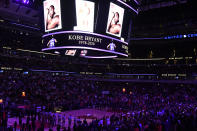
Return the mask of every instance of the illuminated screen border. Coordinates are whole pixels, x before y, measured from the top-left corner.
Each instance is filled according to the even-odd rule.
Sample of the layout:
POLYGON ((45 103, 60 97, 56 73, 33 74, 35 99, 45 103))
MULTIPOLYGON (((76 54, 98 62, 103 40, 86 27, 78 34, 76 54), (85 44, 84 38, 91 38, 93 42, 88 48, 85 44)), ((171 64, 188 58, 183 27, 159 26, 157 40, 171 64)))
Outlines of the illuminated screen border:
POLYGON ((60 49, 83 49, 92 50, 104 52, 115 54, 128 57, 128 55, 123 53, 112 51, 103 49, 90 47, 78 46, 62 46, 60 47, 45 48, 41 50, 43 51, 51 50, 60 49))
POLYGON ((132 10, 137 14, 139 13, 139 11, 134 9, 134 8, 130 6, 124 2, 120 0, 116 0, 126 6, 132 10))
POLYGON ((117 58, 119 56, 83 56, 83 58, 96 59, 104 59, 113 58, 117 58))

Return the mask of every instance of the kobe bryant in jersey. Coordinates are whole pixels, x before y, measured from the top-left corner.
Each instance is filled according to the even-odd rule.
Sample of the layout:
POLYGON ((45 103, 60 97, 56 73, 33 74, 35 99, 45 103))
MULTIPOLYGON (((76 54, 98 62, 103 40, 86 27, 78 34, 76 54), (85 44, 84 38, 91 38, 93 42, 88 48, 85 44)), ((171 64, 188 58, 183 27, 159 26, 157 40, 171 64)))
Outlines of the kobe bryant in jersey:
POLYGON ((107 46, 107 50, 108 49, 112 51, 114 51, 116 47, 116 46, 113 42, 113 41, 107 46))
POLYGON ((53 37, 52 35, 52 40, 51 38, 47 44, 47 47, 51 48, 55 47, 55 43, 58 41, 54 38, 53 37))

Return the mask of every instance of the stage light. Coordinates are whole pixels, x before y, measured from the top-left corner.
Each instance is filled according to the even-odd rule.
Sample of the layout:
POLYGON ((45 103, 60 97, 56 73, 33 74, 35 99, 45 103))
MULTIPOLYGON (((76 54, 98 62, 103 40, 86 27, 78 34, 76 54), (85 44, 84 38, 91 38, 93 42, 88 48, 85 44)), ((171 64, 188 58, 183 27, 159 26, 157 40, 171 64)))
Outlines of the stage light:
POLYGON ((126 89, 124 88, 122 90, 124 94, 126 91, 126 89))
POLYGON ((23 0, 22 2, 25 4, 29 4, 29 0, 23 0))
POLYGON ((29 0, 27 0, 26 4, 29 4, 29 0))
POLYGON ((22 96, 25 97, 26 95, 26 93, 24 92, 22 92, 22 96))
POLYGON ((3 99, 0 99, 0 104, 4 103, 3 102, 3 99))
POLYGON ((30 4, 30 0, 15 0, 13 1, 19 4, 23 4, 28 5, 30 4))

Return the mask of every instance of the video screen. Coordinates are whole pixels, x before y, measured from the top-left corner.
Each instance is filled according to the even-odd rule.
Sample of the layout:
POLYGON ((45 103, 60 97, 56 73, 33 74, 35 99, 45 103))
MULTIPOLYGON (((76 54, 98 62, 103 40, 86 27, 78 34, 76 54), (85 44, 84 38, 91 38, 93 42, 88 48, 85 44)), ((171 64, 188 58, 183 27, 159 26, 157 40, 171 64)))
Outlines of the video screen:
POLYGON ((76 50, 66 50, 65 55, 67 55, 74 56, 76 52, 76 50))
POLYGON ((88 51, 86 50, 81 50, 80 55, 82 57, 87 55, 88 51))
POLYGON ((60 0, 47 0, 43 2, 44 8, 44 18, 45 28, 45 32, 48 32, 54 30, 62 29, 61 14, 60 4, 60 0))
POLYGON ((94 15, 95 3, 93 2, 81 0, 76 0, 76 10, 77 22, 77 26, 74 27, 74 30, 79 30, 84 31, 93 32, 94 26, 94 15))
POLYGON ((110 7, 109 12, 107 26, 106 33, 116 36, 120 37, 121 36, 122 26, 124 14, 124 9, 117 5, 113 3, 110 3, 110 7))
POLYGON ((47 45, 48 48, 52 48, 56 46, 57 40, 56 39, 52 37, 48 42, 47 45))

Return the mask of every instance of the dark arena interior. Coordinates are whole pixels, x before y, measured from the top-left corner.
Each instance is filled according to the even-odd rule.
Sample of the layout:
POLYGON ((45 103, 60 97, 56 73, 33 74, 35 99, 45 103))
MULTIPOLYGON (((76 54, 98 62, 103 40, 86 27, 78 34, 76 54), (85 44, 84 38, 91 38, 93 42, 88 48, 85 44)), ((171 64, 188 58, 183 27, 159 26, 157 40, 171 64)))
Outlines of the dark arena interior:
POLYGON ((197 0, 0 0, 0 131, 197 131, 197 0))

